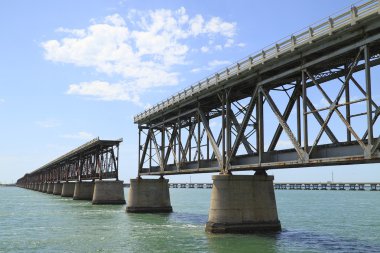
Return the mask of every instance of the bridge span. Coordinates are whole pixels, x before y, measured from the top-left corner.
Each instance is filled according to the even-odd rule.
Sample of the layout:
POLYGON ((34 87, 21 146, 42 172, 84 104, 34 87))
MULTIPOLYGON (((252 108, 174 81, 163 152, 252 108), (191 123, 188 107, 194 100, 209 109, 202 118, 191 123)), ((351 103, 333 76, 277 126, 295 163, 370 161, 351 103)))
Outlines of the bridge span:
POLYGON ((214 183, 207 230, 213 232, 249 232, 259 230, 277 230, 282 228, 278 219, 273 187, 273 178, 264 172, 269 169, 296 168, 316 166, 379 163, 380 159, 379 82, 371 79, 379 77, 380 51, 380 2, 376 0, 362 2, 277 42, 206 78, 135 116, 134 121, 138 125, 139 143, 138 178, 131 180, 131 188, 127 210, 131 212, 172 211, 165 175, 216 172, 221 174, 213 177, 214 183), (255 176, 232 175, 233 171, 256 170, 255 176), (162 176, 158 180, 140 178, 149 175, 162 176))
POLYGON ((115 140, 102 140, 96 138, 65 154, 37 169, 32 172, 25 175, 17 181, 16 185, 22 187, 50 194, 59 195, 63 197, 71 197, 75 200, 92 200, 92 204, 125 204, 123 182, 119 180, 118 172, 119 170, 119 146, 123 139, 115 140))

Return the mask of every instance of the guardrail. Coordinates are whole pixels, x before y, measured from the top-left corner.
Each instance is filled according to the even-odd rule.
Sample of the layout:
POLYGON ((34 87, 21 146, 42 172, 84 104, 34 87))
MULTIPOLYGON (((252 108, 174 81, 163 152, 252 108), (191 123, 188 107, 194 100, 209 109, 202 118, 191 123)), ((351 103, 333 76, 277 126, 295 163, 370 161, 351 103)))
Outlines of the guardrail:
POLYGON ((380 0, 371 0, 359 5, 349 7, 332 17, 330 17, 321 23, 317 23, 282 39, 264 48, 256 53, 251 55, 204 79, 167 99, 162 101, 134 117, 135 123, 153 114, 157 113, 170 106, 178 104, 186 98, 196 95, 216 85, 220 82, 237 75, 246 70, 250 70, 256 66, 262 64, 271 59, 276 58, 286 53, 293 51, 297 48, 306 44, 311 43, 315 40, 325 36, 330 36, 333 32, 348 26, 355 25, 358 21, 376 13, 380 14, 380 0))

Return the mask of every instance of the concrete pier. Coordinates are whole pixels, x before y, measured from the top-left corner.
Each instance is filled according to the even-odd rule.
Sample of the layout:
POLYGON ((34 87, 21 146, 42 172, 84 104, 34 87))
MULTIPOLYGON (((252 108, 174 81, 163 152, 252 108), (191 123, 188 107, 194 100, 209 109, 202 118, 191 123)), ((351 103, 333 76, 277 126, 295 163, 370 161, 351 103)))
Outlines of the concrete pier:
POLYGON ((269 231, 277 231, 281 230, 281 225, 278 217, 276 204, 273 185, 274 176, 269 176, 261 172, 261 174, 249 175, 217 175, 213 176, 213 184, 208 221, 206 225, 206 231, 214 233, 249 233, 269 231))
POLYGON ((73 198, 75 200, 92 200, 93 196, 94 188, 94 182, 87 182, 81 181, 83 182, 76 182, 75 185, 74 193, 73 198))
POLYGON ((54 187, 54 183, 50 182, 48 184, 46 193, 51 194, 53 194, 54 187))
POLYGON ((43 185, 42 192, 46 193, 48 188, 48 183, 43 183, 43 185))
POLYGON ((75 184, 74 182, 65 182, 63 183, 62 184, 62 189, 61 196, 64 197, 72 197, 74 196, 75 184))
POLYGON ((55 182, 54 185, 53 190, 53 194, 56 195, 61 195, 62 191, 62 183, 60 182, 55 182))
POLYGON ((167 213, 172 212, 172 208, 170 200, 169 189, 168 184, 169 180, 164 178, 156 179, 144 179, 139 178, 135 179, 130 179, 130 188, 128 198, 127 207, 126 211, 133 213, 167 213))
POLYGON ((124 190, 123 181, 96 181, 95 183, 93 195, 92 200, 92 204, 124 204, 126 203, 124 194, 124 190))

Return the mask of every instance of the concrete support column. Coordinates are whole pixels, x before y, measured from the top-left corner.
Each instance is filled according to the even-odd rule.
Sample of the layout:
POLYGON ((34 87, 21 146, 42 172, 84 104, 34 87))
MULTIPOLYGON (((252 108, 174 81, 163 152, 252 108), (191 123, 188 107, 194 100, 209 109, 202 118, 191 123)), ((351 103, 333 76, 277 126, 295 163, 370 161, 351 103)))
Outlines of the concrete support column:
POLYGON ((268 176, 264 173, 254 175, 217 175, 213 176, 213 184, 208 221, 206 225, 206 231, 214 233, 249 233, 265 231, 277 231, 281 230, 281 225, 278 217, 275 197, 273 185, 274 176, 268 176))
POLYGON ((87 182, 81 181, 83 182, 76 182, 75 185, 74 193, 73 198, 75 200, 92 200, 93 196, 94 188, 94 182, 87 182))
POLYGON ((130 187, 128 196, 127 207, 126 211, 133 213, 165 213, 172 212, 172 208, 170 200, 168 181, 170 180, 162 178, 158 179, 144 179, 139 178, 135 179, 130 179, 130 187))
POLYGON ((44 184, 43 183, 39 183, 38 186, 38 191, 42 192, 43 190, 43 186, 44 184))
POLYGON ((55 182, 54 185, 53 190, 53 194, 56 195, 61 195, 62 191, 62 183, 60 182, 55 182))
POLYGON ((47 184, 47 189, 46 193, 51 194, 53 193, 54 185, 54 183, 50 182, 47 184))
POLYGON ((92 204, 124 204, 126 203, 124 194, 124 190, 123 181, 96 181, 94 187, 94 191, 92 200, 92 204))
POLYGON ((43 183, 43 185, 42 192, 46 193, 48 188, 48 183, 47 182, 43 183))
POLYGON ((74 194, 75 184, 74 182, 65 182, 62 184, 62 188, 61 195, 63 197, 73 197, 74 194))

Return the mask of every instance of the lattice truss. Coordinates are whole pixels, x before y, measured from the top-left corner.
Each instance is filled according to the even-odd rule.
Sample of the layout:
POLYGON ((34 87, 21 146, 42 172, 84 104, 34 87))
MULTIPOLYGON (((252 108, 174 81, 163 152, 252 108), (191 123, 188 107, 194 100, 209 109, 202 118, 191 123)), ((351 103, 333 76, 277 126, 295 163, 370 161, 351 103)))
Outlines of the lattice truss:
POLYGON ((109 179, 114 178, 118 179, 118 163, 119 145, 112 146, 99 146, 91 150, 69 158, 58 163, 54 164, 43 170, 26 176, 28 182, 46 182, 69 181, 91 180, 100 179, 109 179))
POLYGON ((234 88, 227 88, 215 94, 214 98, 217 103, 209 103, 207 99, 199 100, 197 107, 187 111, 179 111, 177 117, 162 120, 157 123, 139 124, 139 174, 174 174, 218 171, 226 173, 236 170, 244 170, 331 165, 374 162, 379 161, 380 133, 380 111, 379 102, 380 98, 379 69, 380 56, 377 47, 370 48, 366 45, 358 47, 349 55, 320 63, 301 66, 297 73, 261 86, 260 79, 255 80, 247 87, 241 90, 234 88))

